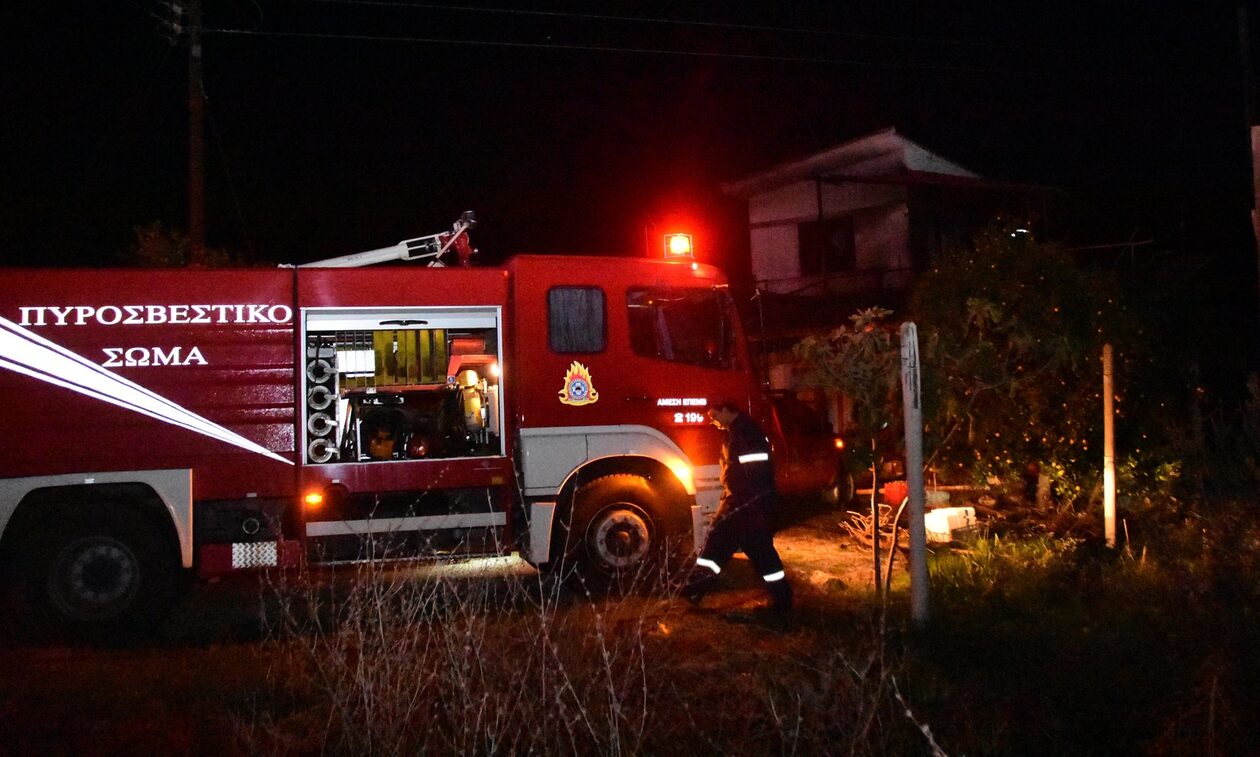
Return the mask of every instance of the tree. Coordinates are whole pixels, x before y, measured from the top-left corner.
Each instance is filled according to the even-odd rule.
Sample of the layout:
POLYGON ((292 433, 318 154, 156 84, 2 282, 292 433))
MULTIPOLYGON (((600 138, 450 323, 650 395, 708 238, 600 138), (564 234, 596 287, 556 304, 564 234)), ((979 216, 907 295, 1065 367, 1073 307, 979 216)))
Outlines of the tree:
MULTIPOLYGON (((1115 290, 1107 277, 1085 271, 1055 244, 1040 243, 1014 224, 998 221, 978 234, 969 245, 944 252, 920 278, 911 297, 910 315, 920 330, 926 449, 928 464, 949 476, 984 480, 994 477, 1011 479, 1033 464, 1056 481, 1060 494, 1072 500, 1088 494, 1101 454, 1101 391, 1097 358, 1104 340, 1119 338, 1127 331, 1115 290)), ((854 326, 823 338, 809 338, 798 344, 797 353, 807 367, 807 382, 841 391, 852 401, 861 431, 869 435, 899 418, 898 355, 888 311, 877 307, 852 316, 854 326)))
MULTIPOLYGON (((125 265, 140 267, 188 267, 194 265, 190 258, 192 246, 187 234, 179 230, 165 228, 161 221, 153 221, 144 225, 134 227, 135 239, 129 248, 120 255, 120 261, 125 265)), ((215 248, 205 248, 199 266, 212 268, 229 266, 234 262, 230 254, 224 250, 215 248)))
POLYGON ((930 419, 929 437, 937 467, 981 478, 1012 478, 1033 464, 1056 481, 1060 495, 1075 500, 1087 494, 1101 454, 1101 393, 1098 358, 1104 341, 1120 339, 1129 331, 1113 283, 1103 274, 1085 271, 1056 244, 1041 243, 1011 223, 996 222, 978 234, 969 246, 945 252, 918 281, 911 299, 912 317, 928 335, 924 351, 925 418, 930 419))
MULTIPOLYGON (((795 354, 807 368, 803 383, 839 391, 850 401, 854 423, 862 442, 872 440, 891 427, 895 428, 900 418, 899 381, 899 349, 885 322, 893 311, 877 307, 860 311, 849 318, 853 326, 838 328, 825 337, 809 336, 796 345, 795 354)), ((860 453, 871 457, 864 462, 878 462, 873 445, 860 453)))
POLYGON ((795 346, 795 354, 809 368, 804 382, 840 391, 852 402, 854 420, 859 430, 861 441, 869 445, 850 450, 872 467, 872 487, 869 522, 861 516, 854 516, 861 530, 869 531, 872 546, 874 583, 877 590, 882 588, 880 549, 881 530, 891 526, 890 513, 882 513, 876 497, 877 477, 883 451, 878 441, 884 431, 898 427, 899 350, 890 331, 881 323, 893 312, 882 308, 871 308, 850 316, 852 327, 841 327, 826 337, 807 337, 795 346))

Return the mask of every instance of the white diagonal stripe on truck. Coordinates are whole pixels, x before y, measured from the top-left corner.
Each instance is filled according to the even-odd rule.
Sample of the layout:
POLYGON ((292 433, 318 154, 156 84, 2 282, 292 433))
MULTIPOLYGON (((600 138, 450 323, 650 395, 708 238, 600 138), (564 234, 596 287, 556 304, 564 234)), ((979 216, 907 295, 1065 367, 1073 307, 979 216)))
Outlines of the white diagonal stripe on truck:
POLYGON ((201 416, 38 335, 0 316, 0 367, 184 428, 291 465, 293 462, 240 435, 201 416))

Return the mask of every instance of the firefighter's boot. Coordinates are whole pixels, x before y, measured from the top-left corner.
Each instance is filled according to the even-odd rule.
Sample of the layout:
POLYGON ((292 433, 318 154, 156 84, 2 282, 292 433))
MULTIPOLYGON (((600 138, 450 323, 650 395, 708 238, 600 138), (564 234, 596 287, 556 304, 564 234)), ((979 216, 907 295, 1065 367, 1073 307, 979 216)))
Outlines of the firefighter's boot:
POLYGON ((703 598, 713 587, 717 581, 717 574, 707 567, 697 565, 692 568, 680 592, 680 596, 687 600, 692 606, 699 606, 703 598))
POLYGON ((784 576, 777 580, 766 582, 766 588, 772 600, 767 610, 772 614, 784 618, 788 617, 792 614, 793 598, 792 587, 784 576))

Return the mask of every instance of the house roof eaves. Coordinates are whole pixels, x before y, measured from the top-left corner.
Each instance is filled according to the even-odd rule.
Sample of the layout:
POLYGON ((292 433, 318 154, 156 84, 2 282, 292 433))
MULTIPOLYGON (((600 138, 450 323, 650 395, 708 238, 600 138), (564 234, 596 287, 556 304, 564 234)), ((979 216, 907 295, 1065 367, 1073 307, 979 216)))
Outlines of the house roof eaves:
POLYGON ((1051 186, 1029 183, 995 180, 977 176, 962 176, 912 170, 908 170, 894 174, 872 175, 826 174, 811 178, 824 183, 838 185, 848 183, 882 184, 908 186, 934 186, 956 188, 990 189, 1011 192, 1044 193, 1055 193, 1063 190, 1051 186))
MULTIPOLYGON (((980 178, 977 174, 929 150, 896 132, 895 128, 889 127, 796 160, 786 162, 743 179, 723 184, 720 188, 725 195, 747 197, 762 191, 804 180, 812 180, 850 168, 861 170, 860 166, 881 162, 887 163, 891 157, 901 172, 910 171, 966 178, 980 178)), ((888 171, 877 171, 875 175, 887 175, 888 171)))

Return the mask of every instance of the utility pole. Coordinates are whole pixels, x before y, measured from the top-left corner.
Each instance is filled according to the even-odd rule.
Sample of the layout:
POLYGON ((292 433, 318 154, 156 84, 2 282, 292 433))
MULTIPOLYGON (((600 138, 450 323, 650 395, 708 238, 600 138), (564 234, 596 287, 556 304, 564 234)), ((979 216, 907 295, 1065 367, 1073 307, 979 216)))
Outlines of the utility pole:
POLYGON ((188 233, 190 246, 188 264, 199 265, 204 262, 205 235, 204 167, 204 93, 202 77, 202 49, 201 45, 202 15, 201 0, 186 0, 188 11, 188 35, 189 49, 188 72, 188 114, 189 136, 188 171, 188 233))
MULTIPOLYGON (((1255 124, 1255 100, 1252 81, 1253 77, 1249 37, 1249 18, 1246 5, 1241 3, 1237 10, 1237 17, 1243 96, 1243 106, 1245 122, 1249 135, 1253 181, 1253 207, 1251 213, 1251 222, 1257 250, 1257 282, 1260 286, 1260 127, 1255 124)), ((1256 293, 1260 294, 1259 286, 1256 293)))

